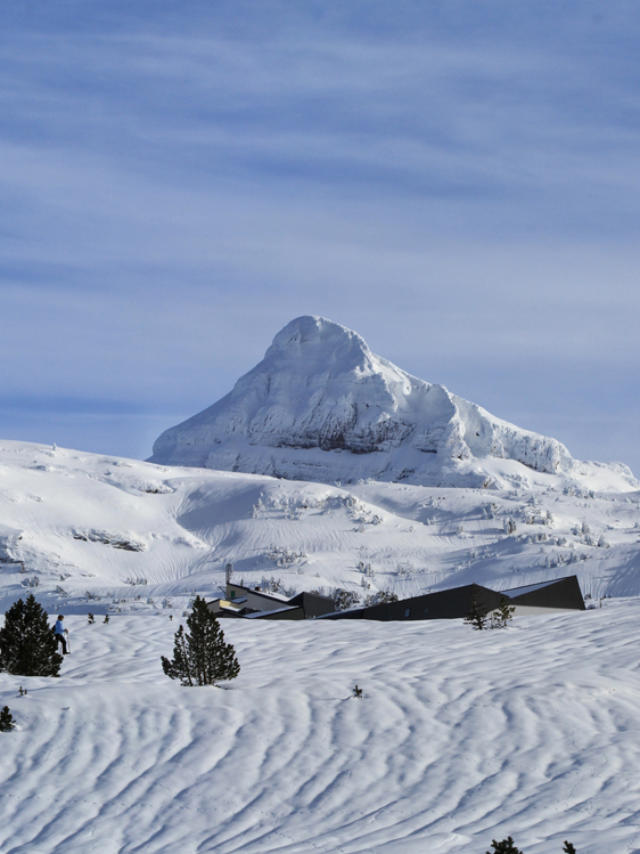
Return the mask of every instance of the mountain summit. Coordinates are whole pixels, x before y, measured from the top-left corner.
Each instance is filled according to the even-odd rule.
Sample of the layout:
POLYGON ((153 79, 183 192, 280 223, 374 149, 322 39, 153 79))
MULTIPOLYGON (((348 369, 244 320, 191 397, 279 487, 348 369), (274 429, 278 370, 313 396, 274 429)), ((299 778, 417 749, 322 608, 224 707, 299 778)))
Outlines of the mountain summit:
POLYGON ((373 353, 359 334, 321 316, 302 316, 291 321, 276 335, 263 360, 237 382, 232 391, 209 408, 164 432, 154 444, 152 462, 274 475, 280 477, 328 482, 371 478, 379 480, 442 485, 480 485, 498 475, 517 476, 521 465, 540 473, 574 474, 578 465, 561 442, 520 428, 491 415, 486 410, 449 392, 444 386, 417 379, 373 353))

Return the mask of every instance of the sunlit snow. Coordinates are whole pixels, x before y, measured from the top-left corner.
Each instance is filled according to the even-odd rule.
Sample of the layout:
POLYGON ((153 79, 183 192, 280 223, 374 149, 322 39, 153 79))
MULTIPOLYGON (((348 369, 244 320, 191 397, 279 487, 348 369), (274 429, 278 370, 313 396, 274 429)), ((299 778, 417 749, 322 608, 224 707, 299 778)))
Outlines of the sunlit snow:
POLYGON ((639 600, 605 601, 602 608, 546 617, 518 617, 509 629, 477 632, 457 620, 408 623, 224 621, 225 636, 234 643, 242 669, 238 678, 224 687, 181 688, 162 674, 159 656, 170 653, 176 623, 165 615, 113 616, 108 624, 69 617, 71 648, 58 679, 29 678, 0 674, 1 700, 9 705, 20 729, 0 735, 0 850, 5 854, 45 852, 124 854, 315 852, 401 852, 405 854, 483 854, 492 839, 512 835, 527 854, 561 852, 563 839, 571 840, 580 854, 640 850, 640 742, 638 738, 640 609, 639 600), (365 690, 362 700, 351 696, 355 684, 365 690))

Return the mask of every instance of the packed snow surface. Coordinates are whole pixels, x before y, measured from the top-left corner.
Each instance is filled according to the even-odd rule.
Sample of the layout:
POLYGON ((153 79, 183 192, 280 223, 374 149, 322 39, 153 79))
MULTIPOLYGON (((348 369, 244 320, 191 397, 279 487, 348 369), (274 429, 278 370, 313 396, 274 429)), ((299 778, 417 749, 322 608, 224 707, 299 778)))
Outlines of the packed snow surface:
MULTIPOLYGON (((238 381, 231 392, 211 407, 163 433, 154 444, 152 462, 267 474, 302 480, 351 482, 360 478, 446 486, 479 486, 508 475, 509 466, 491 466, 490 460, 511 461, 540 473, 565 473, 579 478, 589 474, 589 466, 574 460, 561 442, 512 425, 448 391, 444 386, 417 379, 371 351, 359 334, 322 317, 304 316, 293 320, 277 334, 263 360, 238 381)), ((612 475, 632 481, 631 472, 623 465, 614 465, 612 475)))
POLYGON ((224 687, 183 688, 162 675, 159 656, 170 655, 177 620, 164 615, 113 616, 109 623, 88 624, 86 617, 69 617, 71 648, 58 678, 27 678, 0 673, 0 702, 9 706, 20 728, 0 735, 0 850, 5 854, 205 854, 310 854, 314 852, 352 854, 484 854, 493 839, 511 835, 526 854, 559 854, 566 838, 583 854, 640 851, 640 663, 640 601, 609 601, 596 610, 541 617, 517 617, 508 629, 478 632, 458 621, 408 623, 224 621, 226 640, 234 644, 242 670, 238 678, 224 687), (355 684, 365 690, 363 699, 352 697, 355 684))

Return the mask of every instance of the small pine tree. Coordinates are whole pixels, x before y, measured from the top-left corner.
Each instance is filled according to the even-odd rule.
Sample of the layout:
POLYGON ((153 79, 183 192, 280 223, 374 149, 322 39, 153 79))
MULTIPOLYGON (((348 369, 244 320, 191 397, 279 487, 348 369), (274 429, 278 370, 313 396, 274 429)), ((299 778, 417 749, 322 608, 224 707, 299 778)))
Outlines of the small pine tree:
POLYGON ((465 623, 470 625, 479 630, 485 629, 487 621, 486 612, 481 607, 475 597, 473 597, 471 603, 470 611, 464 619, 465 623))
POLYGON ((48 623, 48 615, 31 593, 25 600, 19 599, 5 614, 5 623, 0 632, 0 669, 16 675, 31 676, 57 676, 63 659, 57 651, 57 641, 48 623))
POLYGON ((494 852, 486 852, 486 854, 523 854, 523 852, 515 846, 512 837, 509 837, 499 842, 493 839, 491 844, 494 852))
POLYGON ((204 599, 196 595, 191 613, 187 619, 188 634, 180 624, 180 628, 174 635, 173 659, 171 661, 162 655, 161 660, 164 673, 173 679, 179 679, 183 686, 212 685, 219 681, 230 680, 238 675, 240 668, 233 646, 224 642, 224 636, 217 618, 208 608, 204 599))
POLYGON ((0 732, 5 732, 10 731, 14 729, 16 723, 12 715, 8 706, 4 706, 0 711, 0 732))
POLYGON ((513 614, 515 611, 515 606, 511 605, 508 598, 506 596, 502 596, 499 603, 498 609, 491 614, 491 628, 500 628, 507 627, 513 618, 513 614))
MULTIPOLYGON (((512 837, 509 837, 499 842, 492 840, 492 844, 493 852, 486 852, 486 854, 525 854, 515 846, 512 837)), ((564 841, 563 850, 564 854, 577 854, 574 846, 569 841, 564 841)))

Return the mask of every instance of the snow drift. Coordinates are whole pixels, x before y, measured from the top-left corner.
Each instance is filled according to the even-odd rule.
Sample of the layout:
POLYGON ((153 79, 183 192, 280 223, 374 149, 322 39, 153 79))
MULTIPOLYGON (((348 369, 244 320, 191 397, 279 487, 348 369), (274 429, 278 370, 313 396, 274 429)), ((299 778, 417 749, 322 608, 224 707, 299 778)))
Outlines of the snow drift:
POLYGON ((0 674, 0 688, 20 728, 1 735, 3 756, 0 766, 0 850, 6 854, 177 854, 331 854, 479 854, 510 833, 526 854, 560 854, 565 838, 582 854, 639 851, 640 744, 637 737, 640 696, 637 650, 640 634, 638 600, 606 603, 601 610, 517 619, 509 630, 475 632, 458 621, 405 624, 225 621, 225 637, 235 646, 241 666, 239 678, 221 688, 182 688, 163 675, 159 656, 170 654, 177 622, 158 616, 113 616, 109 624, 88 625, 86 616, 68 617, 73 645, 58 679, 0 674), (355 683, 366 692, 361 700, 351 694, 355 683))
MULTIPOLYGON (((154 444, 151 462, 266 474, 293 479, 352 482, 361 478, 435 485, 485 485, 490 474, 485 461, 493 459, 512 461, 540 473, 578 474, 581 466, 560 441, 514 426, 440 386, 414 377, 373 353, 359 334, 325 318, 304 315, 290 322, 276 336, 262 361, 238 381, 232 391, 212 406, 163 433, 154 444)), ((630 470, 618 465, 617 474, 631 478, 630 470)))

